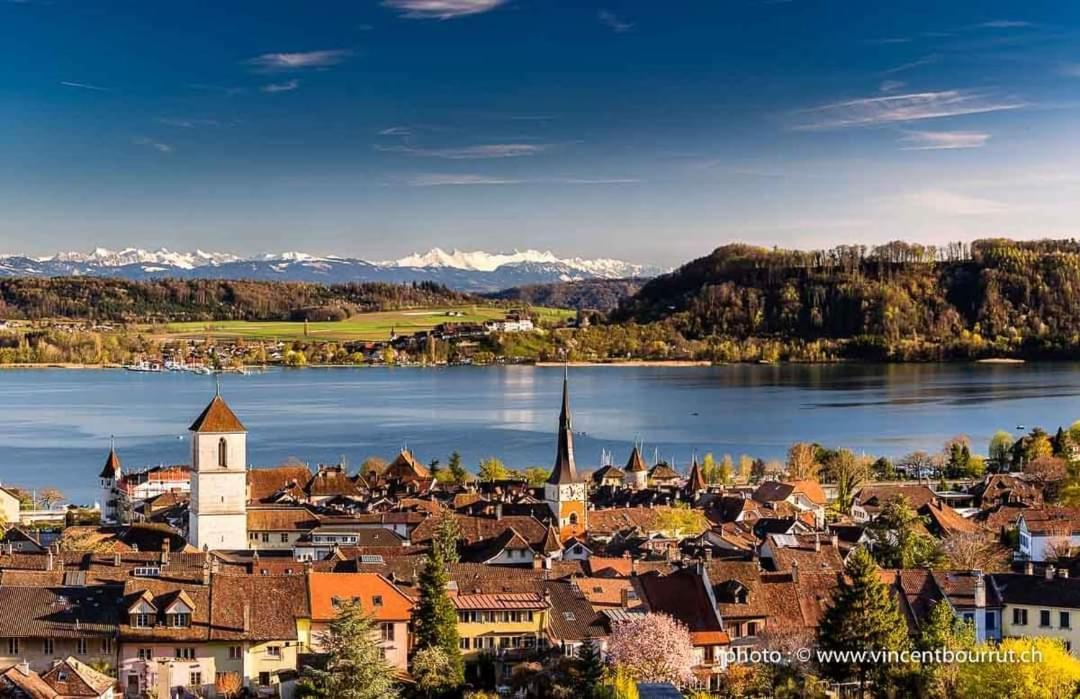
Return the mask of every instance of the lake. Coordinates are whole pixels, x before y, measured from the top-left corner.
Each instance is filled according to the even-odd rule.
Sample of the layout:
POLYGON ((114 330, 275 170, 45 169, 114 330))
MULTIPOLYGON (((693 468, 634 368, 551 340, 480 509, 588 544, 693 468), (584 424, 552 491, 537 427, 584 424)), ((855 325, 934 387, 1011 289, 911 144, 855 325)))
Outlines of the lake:
MULTIPOLYGON (((1020 365, 940 364, 903 365, 739 365, 715 367, 582 367, 569 370, 578 468, 595 469, 605 448, 621 467, 635 439, 643 441, 650 461, 655 452, 684 471, 694 451, 781 458, 792 441, 806 440, 878 455, 897 456, 915 449, 936 450, 952 435, 968 434, 981 454, 994 430, 1039 425, 1051 430, 1080 418, 1080 363, 1036 363, 1020 365)), ((553 457, 562 368, 518 367, 272 369, 259 374, 222 376, 222 393, 249 430, 248 461, 257 466, 276 465, 293 456, 312 465, 346 460, 353 469, 369 454, 389 459, 405 444, 424 462, 459 451, 470 468, 486 457, 499 456, 509 467, 549 466, 553 457)), ((214 394, 214 378, 180 373, 143 374, 118 370, 45 370, 0 371, 4 418, 0 423, 0 483, 31 488, 54 484, 78 503, 97 500, 97 476, 113 434, 125 469, 188 461, 187 427, 214 394)))

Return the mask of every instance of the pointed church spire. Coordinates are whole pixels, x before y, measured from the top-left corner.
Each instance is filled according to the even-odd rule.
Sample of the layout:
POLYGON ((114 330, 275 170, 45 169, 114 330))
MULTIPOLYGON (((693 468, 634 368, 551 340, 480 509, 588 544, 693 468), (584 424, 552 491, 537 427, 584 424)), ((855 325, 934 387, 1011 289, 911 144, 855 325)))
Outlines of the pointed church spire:
POLYGON ((547 482, 554 485, 578 481, 573 451, 573 434, 569 400, 568 377, 568 368, 564 364, 564 376, 562 396, 562 404, 559 419, 558 442, 556 460, 551 474, 547 482))
POLYGON ((121 463, 115 449, 115 439, 111 434, 110 439, 110 449, 105 463, 99 477, 103 479, 118 479, 121 471, 121 463))
POLYGON ((686 488, 688 492, 692 494, 697 492, 706 490, 706 484, 695 453, 690 471, 687 479, 686 488))

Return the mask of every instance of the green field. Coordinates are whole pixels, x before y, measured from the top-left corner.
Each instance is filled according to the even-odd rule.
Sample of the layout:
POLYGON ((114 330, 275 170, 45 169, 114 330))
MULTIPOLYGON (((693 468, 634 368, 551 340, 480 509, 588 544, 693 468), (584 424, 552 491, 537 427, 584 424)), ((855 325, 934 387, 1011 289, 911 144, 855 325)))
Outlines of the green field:
MULTIPOLYGON (((441 323, 480 323, 505 317, 507 309, 476 306, 415 309, 358 314, 344 321, 330 322, 311 322, 307 324, 307 339, 334 341, 379 340, 388 339, 392 330, 402 335, 430 329, 441 323), (459 312, 463 315, 447 315, 459 312)), ((170 323, 164 326, 164 336, 179 338, 201 338, 277 340, 296 340, 305 338, 305 324, 301 322, 273 321, 202 321, 196 322, 170 323)), ((555 322, 574 316, 574 311, 546 308, 532 308, 531 312, 543 323, 555 322)))

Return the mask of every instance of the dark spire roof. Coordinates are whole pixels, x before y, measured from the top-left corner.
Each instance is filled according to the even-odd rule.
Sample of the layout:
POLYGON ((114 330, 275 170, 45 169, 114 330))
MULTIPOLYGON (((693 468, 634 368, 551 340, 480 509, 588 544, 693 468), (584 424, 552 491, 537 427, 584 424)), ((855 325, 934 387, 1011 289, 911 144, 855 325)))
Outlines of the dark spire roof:
POLYGON ((697 460, 695 456, 687 480, 686 488, 690 492, 695 492, 702 491, 706 489, 705 481, 697 460))
POLYGON ((115 450, 115 448, 112 444, 106 461, 98 478, 107 478, 114 479, 118 477, 121 471, 121 462, 115 450))
POLYGON ((564 366, 564 377, 561 409, 559 423, 557 455, 552 472, 547 482, 554 485, 578 481, 573 452, 573 435, 569 402, 568 383, 568 371, 564 366))
POLYGON ((246 432, 246 428, 242 424, 220 395, 216 395, 189 428, 191 432, 220 433, 246 432))
POLYGON ((623 472, 644 472, 649 471, 644 460, 641 455, 639 445, 635 444, 632 451, 626 466, 623 472))

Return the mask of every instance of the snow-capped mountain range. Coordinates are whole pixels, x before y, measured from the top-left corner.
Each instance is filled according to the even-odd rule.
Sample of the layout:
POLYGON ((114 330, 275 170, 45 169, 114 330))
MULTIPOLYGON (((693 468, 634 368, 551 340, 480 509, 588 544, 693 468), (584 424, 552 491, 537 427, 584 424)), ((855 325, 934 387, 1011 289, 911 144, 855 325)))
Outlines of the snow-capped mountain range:
POLYGON ((244 279, 333 283, 376 281, 397 283, 430 280, 464 291, 485 292, 528 284, 603 278, 649 277, 661 273, 658 267, 610 259, 560 258, 550 251, 527 250, 508 253, 435 249, 394 260, 378 262, 332 255, 321 256, 295 251, 245 257, 223 252, 156 250, 129 248, 118 250, 97 248, 89 252, 63 252, 43 257, 0 255, 0 276, 90 276, 132 279, 167 278, 203 278, 244 279))

